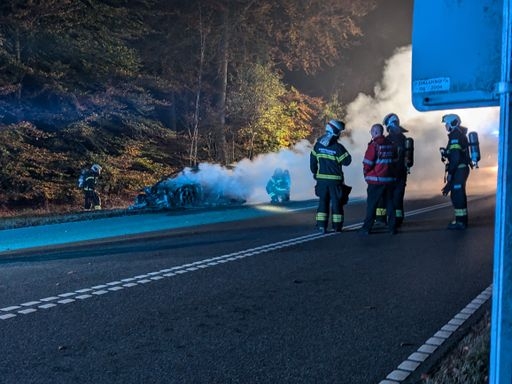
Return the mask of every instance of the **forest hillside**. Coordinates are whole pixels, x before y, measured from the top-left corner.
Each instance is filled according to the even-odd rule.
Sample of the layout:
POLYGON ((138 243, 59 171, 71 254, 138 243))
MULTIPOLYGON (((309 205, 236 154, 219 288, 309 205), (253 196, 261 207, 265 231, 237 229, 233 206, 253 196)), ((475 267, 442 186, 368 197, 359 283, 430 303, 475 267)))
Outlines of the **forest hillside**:
POLYGON ((75 184, 81 169, 97 162, 104 167, 99 188, 104 208, 126 207, 142 187, 202 162, 213 162, 227 166, 243 159, 289 147, 304 139, 311 139, 319 134, 326 119, 344 116, 340 91, 317 98, 301 92, 299 84, 284 81, 286 75, 295 71, 310 75, 335 66, 364 33, 360 23, 377 6, 374 0, 187 0, 79 0, 2 0, 0 8, 0 210, 5 216, 31 210, 54 212, 79 210, 83 196, 75 184))

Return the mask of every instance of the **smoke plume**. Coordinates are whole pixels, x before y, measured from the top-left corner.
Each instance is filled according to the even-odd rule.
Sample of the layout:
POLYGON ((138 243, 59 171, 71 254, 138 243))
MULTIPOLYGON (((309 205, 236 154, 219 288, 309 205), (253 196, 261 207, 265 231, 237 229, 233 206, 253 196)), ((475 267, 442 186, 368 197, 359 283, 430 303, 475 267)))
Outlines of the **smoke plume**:
POLYGON ((394 54, 386 63, 381 81, 375 86, 373 95, 359 94, 354 101, 350 103, 347 109, 346 123, 351 132, 350 144, 346 144, 354 158, 354 164, 346 169, 347 182, 357 184, 356 194, 364 194, 365 185, 358 182, 362 179, 361 163, 367 144, 370 139, 369 129, 373 123, 381 123, 384 116, 392 112, 398 114, 402 126, 410 132, 405 135, 414 139, 415 147, 414 165, 408 178, 406 194, 413 195, 438 194, 443 186, 444 165, 440 160, 439 148, 447 146, 447 133, 442 122, 442 116, 448 113, 455 113, 459 115, 463 126, 478 133, 479 137, 482 159, 479 165, 482 169, 473 169, 468 182, 468 193, 471 193, 471 186, 488 185, 495 185, 497 153, 497 135, 499 124, 499 108, 479 108, 441 111, 421 112, 414 109, 411 98, 411 74, 412 56, 411 45, 397 49, 394 54))
MULTIPOLYGON (((351 197, 366 197, 366 185, 363 178, 362 167, 363 156, 370 138, 369 130, 373 124, 382 122, 384 116, 392 112, 398 114, 402 126, 410 132, 405 135, 414 139, 415 149, 414 164, 408 179, 406 196, 419 196, 439 194, 443 185, 444 167, 438 149, 447 145, 447 133, 441 121, 443 114, 456 113, 461 117, 462 125, 478 133, 482 157, 479 169, 472 170, 468 183, 468 195, 482 187, 491 188, 496 185, 497 137, 499 126, 499 108, 480 108, 444 111, 419 112, 413 108, 411 98, 411 46, 398 48, 393 56, 386 62, 381 81, 375 85, 373 95, 360 94, 347 107, 347 115, 338 117, 346 122, 347 132, 341 136, 340 141, 347 149, 352 156, 352 164, 344 168, 346 184, 351 185, 353 189, 351 197)), ((228 195, 246 200, 252 204, 270 201, 264 187, 276 168, 288 169, 291 176, 291 200, 305 200, 314 198, 314 181, 309 169, 309 155, 313 144, 304 140, 291 149, 284 149, 278 152, 260 155, 252 160, 245 159, 236 164, 233 169, 205 163, 199 165, 199 172, 192 172, 186 169, 184 173, 189 179, 228 195)))

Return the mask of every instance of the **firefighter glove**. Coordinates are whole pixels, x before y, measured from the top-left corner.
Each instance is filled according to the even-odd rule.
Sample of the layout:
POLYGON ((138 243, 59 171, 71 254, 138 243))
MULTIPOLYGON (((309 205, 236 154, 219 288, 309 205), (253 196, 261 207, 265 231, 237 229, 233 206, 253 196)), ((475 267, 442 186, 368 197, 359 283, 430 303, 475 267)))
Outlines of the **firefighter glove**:
POLYGON ((451 184, 448 182, 442 189, 442 194, 443 196, 447 196, 449 193, 451 188, 451 184))

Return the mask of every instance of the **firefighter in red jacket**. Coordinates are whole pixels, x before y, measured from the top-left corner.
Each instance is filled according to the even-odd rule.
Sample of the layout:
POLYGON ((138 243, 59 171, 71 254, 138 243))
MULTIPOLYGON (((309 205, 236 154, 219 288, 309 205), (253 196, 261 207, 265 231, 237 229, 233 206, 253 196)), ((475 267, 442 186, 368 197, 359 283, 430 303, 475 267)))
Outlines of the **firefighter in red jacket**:
POLYGON ((381 198, 386 202, 386 209, 388 213, 388 226, 390 233, 396 234, 396 219, 393 198, 393 193, 396 186, 395 164, 398 158, 398 153, 396 145, 383 135, 384 127, 380 124, 374 124, 370 131, 372 139, 368 145, 363 161, 363 172, 365 180, 368 184, 367 189, 367 202, 366 217, 359 233, 366 235, 371 232, 375 219, 376 209, 381 198))
POLYGON ((455 114, 448 114, 443 116, 442 120, 448 133, 448 143, 446 148, 441 148, 441 153, 443 162, 447 161, 445 166, 446 176, 446 184, 442 191, 443 195, 450 194, 451 200, 454 208, 455 220, 450 223, 447 228, 454 230, 465 230, 468 224, 467 198, 466 191, 466 184, 470 171, 470 166, 469 145, 467 135, 466 137, 467 128, 461 126, 461 120, 459 116, 455 114))
POLYGON ((348 166, 351 162, 351 156, 343 145, 338 142, 339 135, 345 129, 345 125, 342 121, 336 120, 330 120, 325 127, 325 134, 317 140, 310 155, 310 169, 316 182, 315 193, 319 198, 318 208, 316 215, 316 223, 318 230, 323 234, 327 231, 330 207, 332 211, 332 226, 334 231, 341 232, 343 227, 344 217, 343 202, 347 196, 343 196, 344 192, 344 175, 342 170, 342 166, 348 166))

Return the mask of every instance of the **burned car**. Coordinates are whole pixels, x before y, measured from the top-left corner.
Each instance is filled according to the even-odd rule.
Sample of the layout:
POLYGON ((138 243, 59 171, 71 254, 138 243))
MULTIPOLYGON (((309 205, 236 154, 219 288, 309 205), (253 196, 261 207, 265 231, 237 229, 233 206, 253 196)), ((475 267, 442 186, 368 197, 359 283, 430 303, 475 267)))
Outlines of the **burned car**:
POLYGON ((217 181, 211 182, 200 177, 199 170, 186 169, 176 176, 163 179, 151 186, 144 187, 142 191, 138 194, 133 205, 128 209, 170 209, 177 208, 210 207, 228 205, 240 205, 245 203, 246 199, 238 193, 228 191, 224 184, 217 181))

